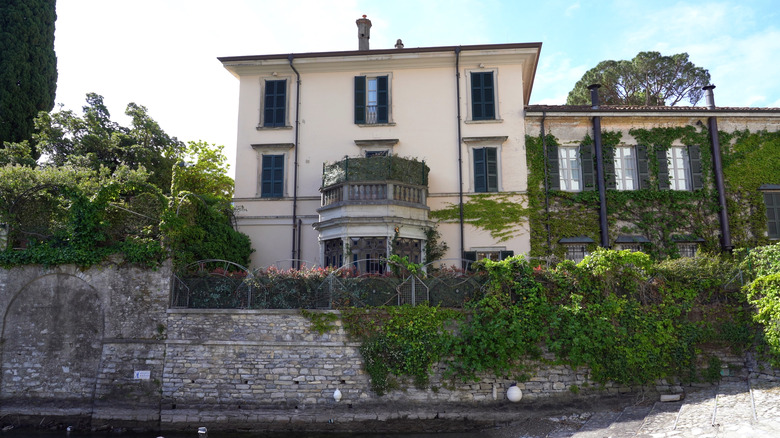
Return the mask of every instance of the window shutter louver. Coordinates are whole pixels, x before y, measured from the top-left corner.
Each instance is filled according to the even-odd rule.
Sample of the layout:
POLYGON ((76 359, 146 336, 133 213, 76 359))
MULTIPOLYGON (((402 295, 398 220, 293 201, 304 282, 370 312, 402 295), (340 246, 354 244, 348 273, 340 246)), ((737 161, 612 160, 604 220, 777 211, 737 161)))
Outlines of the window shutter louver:
POLYGON ((640 144, 636 146, 637 158, 637 170, 639 183, 638 186, 639 189, 645 189, 649 188, 649 166, 647 154, 647 150, 646 146, 640 144))
POLYGON ((356 76, 354 79, 354 102, 355 106, 354 115, 354 120, 355 124, 365 124, 366 120, 366 76, 356 76))
POLYGON ((487 176, 486 191, 491 192, 498 192, 497 164, 497 148, 485 148, 486 172, 487 176))
POLYGON ((514 256, 514 251, 512 250, 506 250, 504 251, 499 251, 499 260, 503 260, 514 256))
POLYGON ((581 145, 580 148, 581 166, 581 170, 583 185, 583 190, 588 191, 593 191, 595 187, 594 173, 593 145, 581 145))
POLYGON ((480 193, 486 192, 487 190, 486 159, 484 147, 477 149, 473 149, 474 155, 474 191, 480 193))
POLYGON ((377 81, 377 123, 388 123, 389 119, 389 110, 388 77, 386 76, 376 77, 377 81))
POLYGON ((550 143, 547 147, 547 159, 548 177, 547 186, 549 190, 560 190, 560 179, 559 156, 558 146, 550 143))
POLYGON ((696 145, 692 145, 688 147, 688 153, 691 175, 691 190, 699 190, 703 188, 703 177, 700 146, 696 145))
POLYGON ((606 187, 608 189, 616 189, 615 160, 615 147, 607 147, 603 149, 603 159, 604 161, 603 166, 605 175, 604 175, 606 187))
POLYGON ((670 185, 670 180, 668 166, 667 155, 667 151, 662 148, 658 147, 655 151, 656 157, 658 164, 658 184, 660 190, 669 190, 671 186, 670 185))

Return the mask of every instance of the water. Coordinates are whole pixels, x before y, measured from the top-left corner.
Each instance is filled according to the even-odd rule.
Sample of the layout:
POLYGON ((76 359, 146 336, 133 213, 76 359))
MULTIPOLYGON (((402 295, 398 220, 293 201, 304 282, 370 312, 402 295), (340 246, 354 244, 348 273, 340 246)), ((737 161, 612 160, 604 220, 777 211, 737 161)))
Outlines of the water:
MULTIPOLYGON (((467 438, 478 437, 480 433, 434 433, 422 434, 350 433, 302 432, 274 433, 228 433, 212 432, 208 434, 208 438, 467 438)), ((199 438, 196 429, 191 432, 149 432, 139 433, 131 432, 123 433, 101 432, 76 432, 54 431, 43 431, 28 429, 16 429, 0 433, 0 438, 156 438, 160 436, 167 438, 199 438)))

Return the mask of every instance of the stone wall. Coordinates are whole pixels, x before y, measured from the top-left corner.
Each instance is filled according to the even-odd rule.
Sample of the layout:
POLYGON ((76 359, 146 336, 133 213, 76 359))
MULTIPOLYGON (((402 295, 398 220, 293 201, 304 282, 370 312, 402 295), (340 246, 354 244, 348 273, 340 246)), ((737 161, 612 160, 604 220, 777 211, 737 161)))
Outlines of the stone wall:
MULTIPOLYGON (((634 393, 640 390, 666 392, 683 391, 676 383, 663 381, 647 388, 589 385, 587 369, 538 363, 538 371, 525 382, 486 377, 477 382, 459 383, 441 379, 441 370, 435 370, 428 389, 417 389, 411 385, 379 397, 370 390, 369 376, 364 372, 358 344, 350 342, 341 326, 323 335, 311 330, 309 321, 296 310, 221 310, 169 309, 170 267, 150 272, 115 264, 82 270, 71 266, 52 268, 30 267, 0 270, 0 314, 4 320, 0 350, 0 418, 9 422, 26 418, 41 421, 79 421, 86 427, 126 427, 154 429, 191 429, 204 424, 217 429, 290 430, 387 430, 400 422, 418 425, 405 430, 422 430, 419 419, 436 430, 464 429, 469 425, 484 427, 506 421, 506 413, 530 412, 542 405, 579 402, 634 393), (510 404, 506 399, 506 390, 515 382, 525 394, 520 404, 510 404), (338 404, 332 396, 337 388, 343 395, 338 404)), ((727 352, 719 352, 725 378, 745 379, 749 370, 761 368, 727 352)), ((754 377, 777 378, 765 369, 754 377)))

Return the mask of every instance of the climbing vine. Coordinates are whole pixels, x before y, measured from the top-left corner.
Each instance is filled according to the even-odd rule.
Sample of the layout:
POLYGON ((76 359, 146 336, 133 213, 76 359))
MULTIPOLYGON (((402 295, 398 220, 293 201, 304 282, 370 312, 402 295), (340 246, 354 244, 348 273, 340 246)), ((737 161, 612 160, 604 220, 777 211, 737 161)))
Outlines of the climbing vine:
MULTIPOLYGON (((531 210, 524 205, 524 200, 515 195, 506 194, 496 195, 481 194, 471 196, 469 200, 463 204, 463 212, 464 222, 490 232, 491 236, 500 242, 509 240, 523 230, 523 225, 528 217, 531 210)), ((450 204, 447 208, 429 212, 432 218, 445 221, 460 220, 460 207, 456 204, 450 204)))
MULTIPOLYGON (((652 243, 644 244, 643 250, 658 259, 677 256, 677 239, 703 238, 702 249, 713 252, 720 248, 717 213, 719 205, 712 175, 712 158, 707 129, 692 126, 644 128, 636 128, 629 131, 637 143, 646 146, 649 180, 647 186, 637 190, 624 191, 608 190, 606 194, 609 233, 612 240, 620 234, 643 235, 652 243), (652 158, 662 155, 675 144, 699 147, 704 188, 691 191, 665 190, 660 188, 658 160, 652 158)), ((761 184, 780 184, 780 133, 736 131, 732 133, 720 132, 729 214, 733 244, 748 247, 765 244, 766 215, 762 196, 758 189, 761 184)), ((597 191, 568 192, 556 190, 545 191, 545 161, 543 144, 554 147, 560 145, 555 137, 549 134, 544 138, 530 136, 526 138, 529 179, 528 201, 531 232, 531 255, 541 257, 549 255, 563 256, 565 249, 556 243, 562 238, 583 236, 599 242, 598 215, 599 203, 597 191)), ((602 142, 605 157, 611 157, 622 138, 621 132, 602 132, 602 142)), ((592 145, 593 139, 586 134, 580 144, 584 146, 592 145)), ((587 250, 592 251, 596 245, 592 243, 587 250)))

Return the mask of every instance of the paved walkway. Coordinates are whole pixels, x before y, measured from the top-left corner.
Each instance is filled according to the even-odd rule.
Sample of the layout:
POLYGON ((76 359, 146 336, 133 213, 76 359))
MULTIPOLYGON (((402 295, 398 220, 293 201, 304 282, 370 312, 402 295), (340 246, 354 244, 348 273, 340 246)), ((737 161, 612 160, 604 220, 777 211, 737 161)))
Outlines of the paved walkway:
POLYGON ((682 401, 645 403, 627 407, 621 411, 609 411, 581 414, 516 425, 505 430, 487 433, 491 436, 503 438, 619 438, 626 437, 649 438, 753 438, 780 437, 780 382, 744 381, 723 382, 716 387, 688 392, 682 401))

